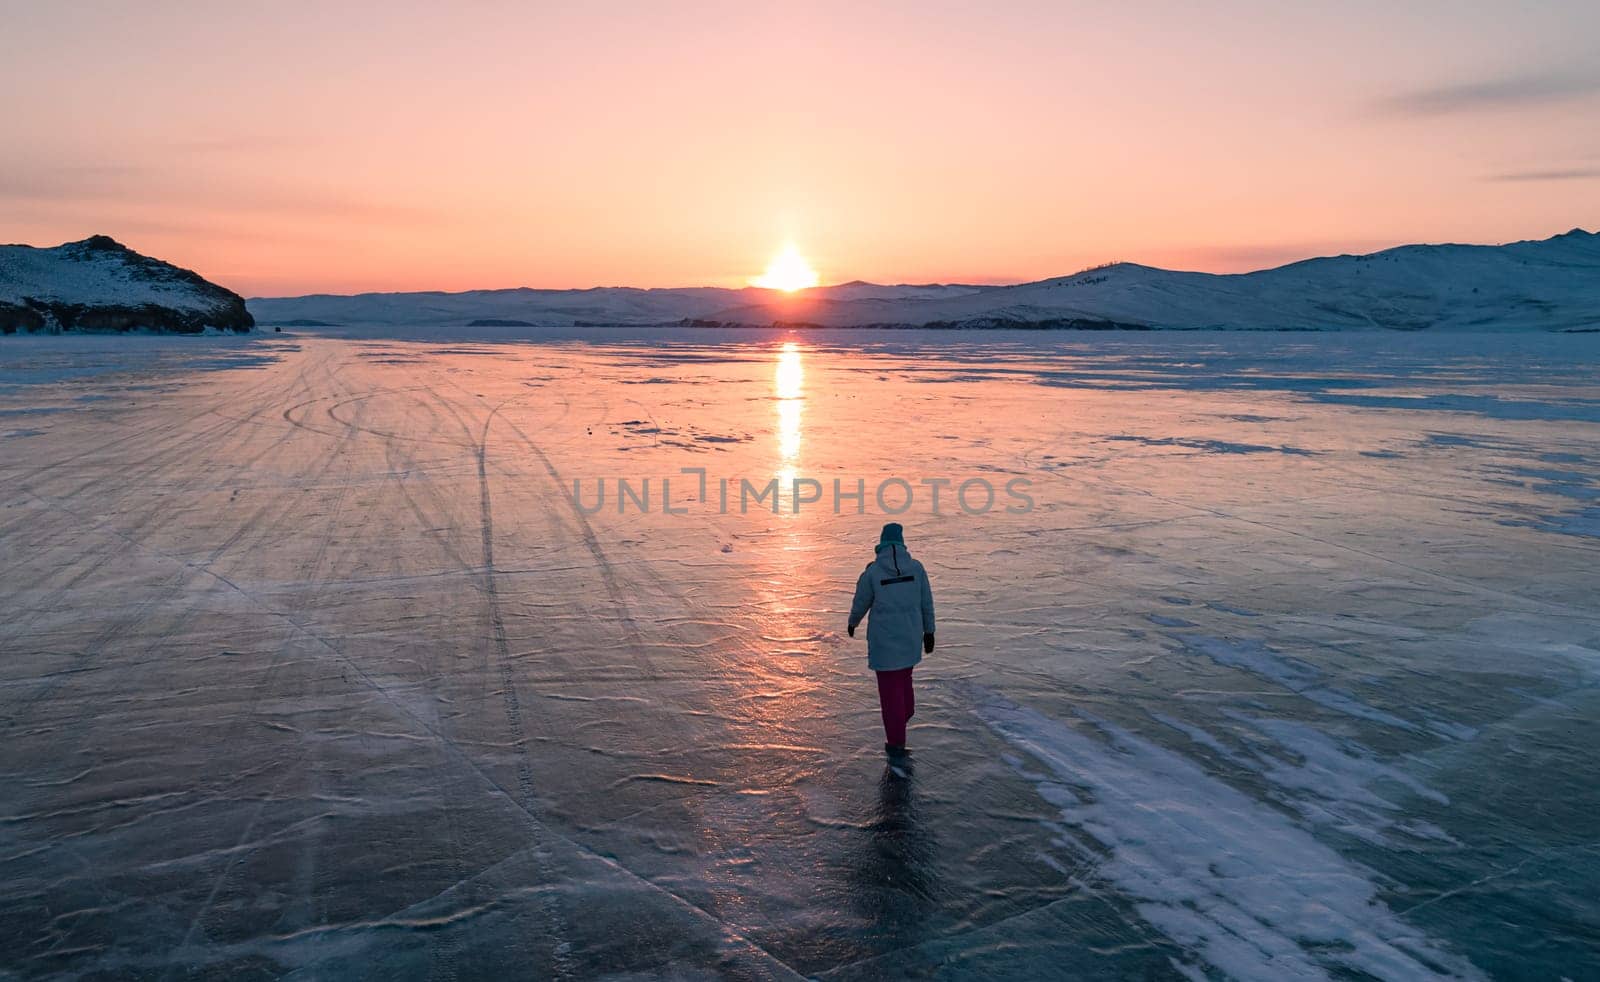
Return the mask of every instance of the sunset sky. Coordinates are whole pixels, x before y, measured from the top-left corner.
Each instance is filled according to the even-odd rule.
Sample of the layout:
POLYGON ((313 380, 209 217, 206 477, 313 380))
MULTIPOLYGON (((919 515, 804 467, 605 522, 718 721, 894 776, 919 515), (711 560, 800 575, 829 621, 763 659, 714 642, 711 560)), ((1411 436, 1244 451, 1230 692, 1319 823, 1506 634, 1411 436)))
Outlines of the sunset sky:
POLYGON ((1370 2, 713 4, 91 4, 0 1, 0 241, 49 245, 102 232, 250 295, 503 287, 744 285, 790 240, 828 282, 1018 281, 1062 274, 1109 259, 1227 272, 1414 241, 1497 242, 1600 226, 1600 2, 1370 2))

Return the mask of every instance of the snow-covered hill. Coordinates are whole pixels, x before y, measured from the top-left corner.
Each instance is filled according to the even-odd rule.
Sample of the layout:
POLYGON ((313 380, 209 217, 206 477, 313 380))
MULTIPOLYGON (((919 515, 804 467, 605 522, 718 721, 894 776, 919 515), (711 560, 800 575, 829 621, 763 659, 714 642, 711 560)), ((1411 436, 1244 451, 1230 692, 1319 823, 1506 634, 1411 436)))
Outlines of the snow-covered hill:
POLYGON ((753 323, 766 324, 804 312, 820 302, 911 301, 954 298, 982 291, 985 287, 934 285, 885 286, 858 282, 815 288, 792 296, 768 289, 684 288, 650 289, 616 287, 564 290, 520 288, 458 292, 373 293, 350 296, 324 294, 290 298, 252 298, 247 304, 261 323, 306 326, 306 321, 327 324, 377 323, 392 324, 465 324, 475 321, 521 322, 538 326, 675 324, 687 320, 718 319, 733 311, 770 305, 772 313, 753 323))
POLYGON ((1556 331, 1600 329, 1600 235, 1579 229, 1547 239, 1496 246, 1412 244, 1365 256, 1327 257, 1251 273, 1225 275, 1172 271, 1122 262, 1063 277, 1012 286, 881 286, 856 282, 787 294, 758 288, 505 290, 254 299, 248 305, 263 322, 319 321, 324 323, 465 324, 474 320, 519 321, 538 326, 675 324, 684 322, 727 326, 810 325, 840 327, 1037 327, 1292 330, 1389 329, 1556 331))
MULTIPOLYGON (((1274 269, 1235 275, 1177 272, 1124 263, 1058 278, 918 304, 875 300, 822 305, 810 319, 821 324, 935 323, 953 326, 1092 326, 1096 324, 1185 329, 1573 330, 1600 327, 1600 235, 1577 230, 1548 239, 1499 246, 1409 245, 1365 256, 1341 256, 1309 260, 1274 269)), ((733 311, 729 320, 761 320, 761 310, 733 311)))
POLYGON ((99 235, 47 249, 21 245, 0 245, 0 330, 4 332, 68 330, 110 332, 144 330, 196 333, 210 327, 241 332, 250 330, 254 322, 241 297, 192 272, 138 253, 108 237, 99 235))

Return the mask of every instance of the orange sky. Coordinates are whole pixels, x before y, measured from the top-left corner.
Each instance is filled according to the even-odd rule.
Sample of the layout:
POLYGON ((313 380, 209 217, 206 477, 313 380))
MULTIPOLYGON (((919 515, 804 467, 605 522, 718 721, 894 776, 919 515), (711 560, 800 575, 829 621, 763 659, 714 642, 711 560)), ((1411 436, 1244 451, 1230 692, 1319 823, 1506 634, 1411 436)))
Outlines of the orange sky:
POLYGON ((251 295, 518 286, 743 285, 790 238, 829 281, 1013 281, 1051 276, 1112 259, 1226 272, 1413 241, 1505 241, 1600 225, 1600 3, 1471 5, 1443 2, 1296 4, 1233 1, 1214 4, 904 4, 410 5, 8 4, 1 39, 0 240, 50 244, 102 232, 251 295))

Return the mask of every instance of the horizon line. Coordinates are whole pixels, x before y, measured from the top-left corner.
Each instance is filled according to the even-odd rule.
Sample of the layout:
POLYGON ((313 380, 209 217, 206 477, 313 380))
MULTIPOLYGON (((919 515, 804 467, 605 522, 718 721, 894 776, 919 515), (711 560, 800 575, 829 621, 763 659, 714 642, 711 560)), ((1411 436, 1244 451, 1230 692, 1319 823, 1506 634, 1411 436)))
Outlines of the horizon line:
POLYGON ((716 290, 734 293, 753 291, 798 299, 813 292, 855 285, 889 288, 927 288, 950 287, 997 288, 1029 285, 1119 266, 1133 266, 1170 272, 1223 277, 1244 276, 1286 268, 1306 262, 1347 257, 1374 256, 1401 249, 1457 247, 1470 248, 1499 248, 1523 243, 1542 242, 1573 234, 1600 235, 1600 225, 1593 233, 1579 224, 1564 231, 1552 233, 1541 238, 1524 238, 1492 243, 1447 241, 1415 241, 1401 242, 1368 252, 1347 252, 1314 254, 1277 264, 1236 272, 1216 272, 1198 269, 1181 269, 1158 266, 1133 260, 1113 260, 1085 266, 1071 272, 1036 278, 952 280, 916 282, 881 282, 857 278, 788 291, 746 283, 741 286, 719 286, 710 284, 642 287, 623 284, 599 284, 577 287, 547 287, 523 285, 503 287, 475 287, 458 290, 426 289, 384 290, 366 290, 344 293, 321 291, 299 294, 260 295, 244 297, 245 301, 302 299, 316 297, 350 297, 431 294, 457 296, 473 293, 517 292, 574 293, 604 290, 634 290, 642 292, 698 290, 716 290))

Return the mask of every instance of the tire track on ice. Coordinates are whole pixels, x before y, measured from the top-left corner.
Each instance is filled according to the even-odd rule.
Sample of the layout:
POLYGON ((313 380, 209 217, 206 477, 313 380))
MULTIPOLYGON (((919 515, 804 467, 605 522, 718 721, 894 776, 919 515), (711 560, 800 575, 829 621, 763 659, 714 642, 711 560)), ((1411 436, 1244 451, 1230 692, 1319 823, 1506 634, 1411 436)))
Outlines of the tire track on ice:
MULTIPOLYGON (((55 508, 72 517, 79 535, 95 534, 112 528, 111 535, 85 555, 80 555, 72 565, 73 572, 66 581, 38 600, 27 615, 14 619, 9 625, 5 643, 15 640, 30 625, 46 614, 63 612, 62 598, 126 553, 117 543, 137 543, 145 536, 171 524, 182 515, 174 509, 160 509, 150 505, 130 528, 112 529, 121 514, 120 506, 131 497, 146 489, 148 480, 156 474, 176 469, 183 458, 209 436, 226 430, 229 424, 220 424, 195 433, 184 432, 148 451, 143 465, 137 468, 107 468, 103 475, 89 479, 65 494, 46 499, 26 485, 17 489, 20 494, 30 496, 48 506, 56 506, 62 501, 76 501, 91 489, 115 482, 125 490, 94 515, 87 516, 72 508, 55 508), (161 451, 162 446, 179 453, 177 457, 161 451)), ((16 524, 37 520, 37 516, 30 515, 18 520, 16 524)), ((29 560, 25 559, 6 571, 7 575, 29 560)), ((201 411, 190 420, 196 420, 207 414, 201 411)), ((8 535, 0 533, 0 542, 8 535)))
MULTIPOLYGON (((340 484, 328 520, 326 533, 322 535, 311 561, 306 567, 308 583, 316 586, 301 592, 299 602, 292 602, 281 616, 299 630, 285 637, 278 647, 261 678, 254 686, 246 710, 239 715, 235 730, 247 723, 253 724, 261 700, 274 683, 285 654, 297 634, 308 630, 295 616, 303 616, 311 601, 321 593, 321 584, 333 578, 320 574, 339 524, 351 483, 349 473, 340 484)), ((192 916, 189 926, 174 952, 173 956, 190 947, 240 859, 256 851, 246 848, 270 800, 295 771, 287 768, 274 787, 274 794, 265 796, 256 803, 232 850, 218 872, 205 899, 192 916)), ((338 443, 327 450, 323 465, 309 483, 319 481, 342 461, 349 446, 356 438, 358 430, 350 426, 338 443)), ((228 579, 204 570, 234 589, 255 600, 253 595, 228 579)), ((231 733, 222 743, 229 746, 243 734, 231 733)), ((324 365, 325 373, 332 382, 336 376, 324 365)))
MULTIPOLYGON (((488 608, 493 641, 499 669, 504 715, 517 749, 516 775, 518 792, 530 815, 538 806, 527 748, 527 738, 516 688, 509 644, 495 576, 493 512, 486 463, 489 431, 498 410, 498 405, 485 419, 476 449, 480 502, 480 526, 482 550, 483 592, 488 608)), ((565 918, 552 891, 541 891, 540 902, 548 926, 557 940, 569 937, 565 918)), ((553 951, 556 973, 560 978, 572 978, 574 973, 569 941, 558 940, 553 951)), ((542 878, 551 885, 557 882, 545 844, 535 841, 533 854, 542 878)))

